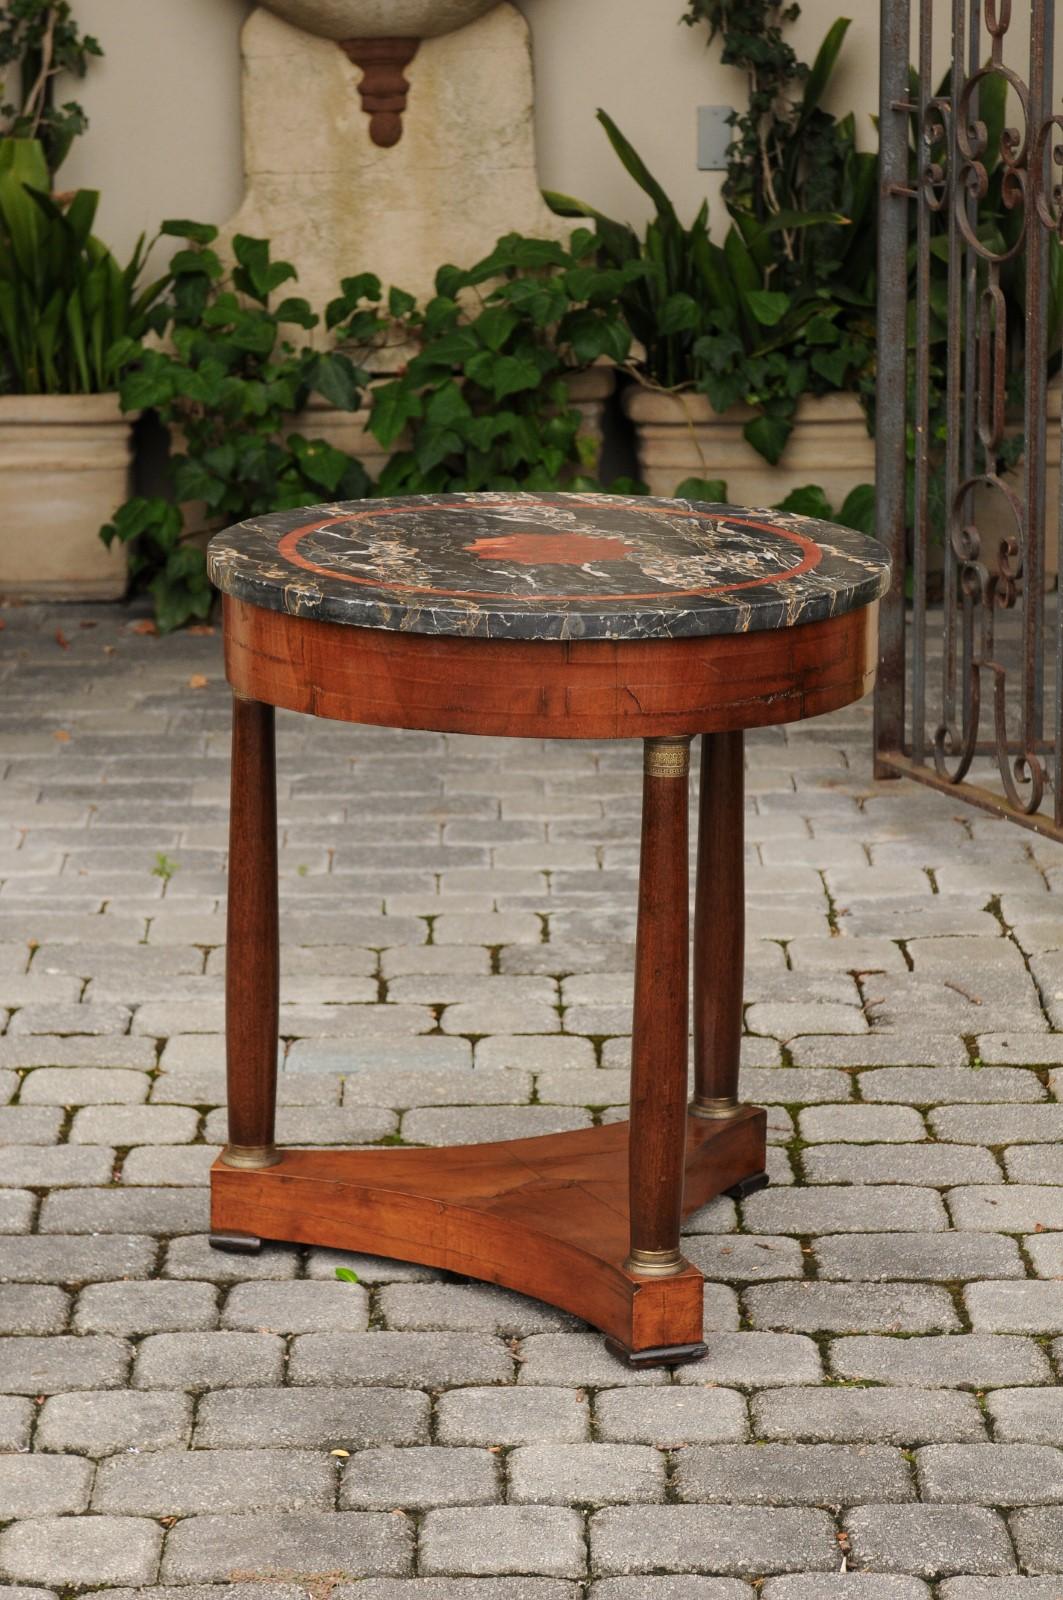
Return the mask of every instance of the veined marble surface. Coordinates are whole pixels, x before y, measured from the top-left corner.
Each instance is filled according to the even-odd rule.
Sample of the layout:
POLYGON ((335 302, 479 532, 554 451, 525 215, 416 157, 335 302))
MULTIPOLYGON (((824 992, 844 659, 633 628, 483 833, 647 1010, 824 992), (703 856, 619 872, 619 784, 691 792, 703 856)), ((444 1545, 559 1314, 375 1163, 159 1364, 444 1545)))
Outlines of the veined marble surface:
POLYGON ((247 521, 217 534, 208 548, 208 572, 218 589, 259 607, 328 622, 401 631, 519 639, 627 639, 697 636, 785 628, 842 614, 876 600, 889 585, 889 558, 878 541, 848 529, 800 515, 688 501, 576 493, 534 494, 504 492, 369 500, 287 510, 247 521))

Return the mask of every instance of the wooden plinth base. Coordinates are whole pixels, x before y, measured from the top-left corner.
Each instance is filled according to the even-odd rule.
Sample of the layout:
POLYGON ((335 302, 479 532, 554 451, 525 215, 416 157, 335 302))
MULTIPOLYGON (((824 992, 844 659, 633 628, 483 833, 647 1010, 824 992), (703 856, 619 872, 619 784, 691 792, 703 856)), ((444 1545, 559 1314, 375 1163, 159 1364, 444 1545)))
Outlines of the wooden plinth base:
MULTIPOLYGON (((567 1310, 597 1327, 632 1360, 643 1364, 694 1359, 702 1352, 703 1276, 689 1263, 670 1277, 642 1277, 624 1269, 630 1243, 628 1215, 628 1126, 626 1122, 549 1136, 441 1149, 285 1150, 279 1164, 259 1170, 239 1170, 217 1160, 211 1175, 213 1233, 348 1249, 423 1264, 499 1284, 567 1310)), ((684 1216, 723 1192, 761 1174, 765 1163, 765 1111, 747 1106, 736 1115, 719 1121, 688 1119, 684 1216)))

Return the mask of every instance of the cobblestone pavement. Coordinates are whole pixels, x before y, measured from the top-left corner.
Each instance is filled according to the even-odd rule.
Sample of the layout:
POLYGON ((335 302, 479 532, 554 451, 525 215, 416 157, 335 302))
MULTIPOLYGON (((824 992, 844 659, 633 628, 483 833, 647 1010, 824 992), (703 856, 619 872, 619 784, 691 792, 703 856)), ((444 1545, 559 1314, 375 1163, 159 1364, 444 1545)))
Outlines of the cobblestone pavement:
MULTIPOLYGON (((217 634, 147 637, 123 610, 9 608, 0 640, 0 1423, 0 1573, 9 1600, 93 1587, 123 1597, 181 1586, 196 1600, 233 1583, 251 1600, 813 1600, 1059 1600, 1063 1580, 1063 1244, 1063 855, 1058 848, 914 787, 869 779, 869 707, 748 740, 749 956, 745 1096, 770 1106, 773 1186, 741 1206, 719 1200, 691 1219, 686 1251, 707 1274, 708 1360, 675 1373, 628 1371, 572 1318, 517 1296, 396 1263, 274 1246, 253 1259, 208 1250, 206 1172, 223 1132, 222 996, 228 707, 217 634), (334 1280, 342 1260, 356 1265, 363 1287, 334 1280)), ((452 1141, 573 1128, 620 1115, 625 1087, 639 780, 636 748, 411 736, 283 717, 280 730, 284 964, 281 1138, 294 1142, 452 1141)))

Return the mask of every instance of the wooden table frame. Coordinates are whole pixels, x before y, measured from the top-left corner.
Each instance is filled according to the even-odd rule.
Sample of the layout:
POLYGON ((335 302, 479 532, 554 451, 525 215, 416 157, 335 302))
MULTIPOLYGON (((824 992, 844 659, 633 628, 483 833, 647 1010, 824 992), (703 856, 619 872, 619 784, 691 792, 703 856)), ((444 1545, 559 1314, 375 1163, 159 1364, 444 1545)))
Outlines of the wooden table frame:
POLYGON ((788 721, 849 703, 864 693, 874 677, 876 605, 797 628, 684 640, 525 643, 396 633, 309 621, 225 598, 226 664, 234 696, 226 986, 229 1142, 212 1169, 212 1242, 220 1248, 256 1250, 264 1239, 346 1248, 424 1264, 503 1285, 569 1310, 599 1328, 636 1365, 674 1363, 703 1355, 703 1275, 680 1254, 681 1219, 722 1192, 746 1192, 765 1183, 765 1111, 737 1102, 744 930, 743 727, 788 721), (586 738, 642 737, 645 753, 632 1042, 630 1121, 553 1135, 444 1149, 277 1149, 274 1143, 279 1011, 279 942, 274 717, 275 705, 358 722, 452 731, 586 738), (688 777, 691 736, 703 735, 693 944, 694 1096, 688 1108, 688 777))

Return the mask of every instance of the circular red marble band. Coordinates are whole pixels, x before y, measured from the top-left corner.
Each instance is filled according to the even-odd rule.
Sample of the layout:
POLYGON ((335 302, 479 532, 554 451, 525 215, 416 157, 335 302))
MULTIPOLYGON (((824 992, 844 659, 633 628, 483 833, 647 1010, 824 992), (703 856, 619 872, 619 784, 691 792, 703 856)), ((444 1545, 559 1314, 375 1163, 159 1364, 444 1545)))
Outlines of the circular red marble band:
MULTIPOLYGON (((787 571, 728 583, 688 589, 604 595, 548 593, 520 594, 521 603, 586 602, 620 603, 660 599, 669 596, 686 597, 720 595, 789 581, 819 566, 823 553, 819 544, 791 530, 750 518, 727 516, 727 522, 769 533, 793 544, 803 552, 803 559, 787 571)), ((277 554, 295 566, 327 578, 368 587, 387 588, 397 593, 413 593, 498 603, 508 597, 495 591, 470 591, 429 586, 381 582, 380 578, 358 575, 319 565, 302 554, 298 545, 315 532, 337 524, 371 520, 396 514, 394 508, 383 505, 352 513, 321 519, 285 534, 278 542, 277 554)), ((465 506, 427 501, 418 511, 466 512, 465 506)), ((692 513, 684 508, 666 509, 657 504, 653 514, 690 517, 692 513)), ((521 507, 524 501, 504 501, 486 509, 506 510, 521 507)), ((598 508, 601 500, 575 502, 598 508)), ((638 511, 638 502, 617 502, 638 511)), ((576 497, 567 496, 570 504, 576 497)))

